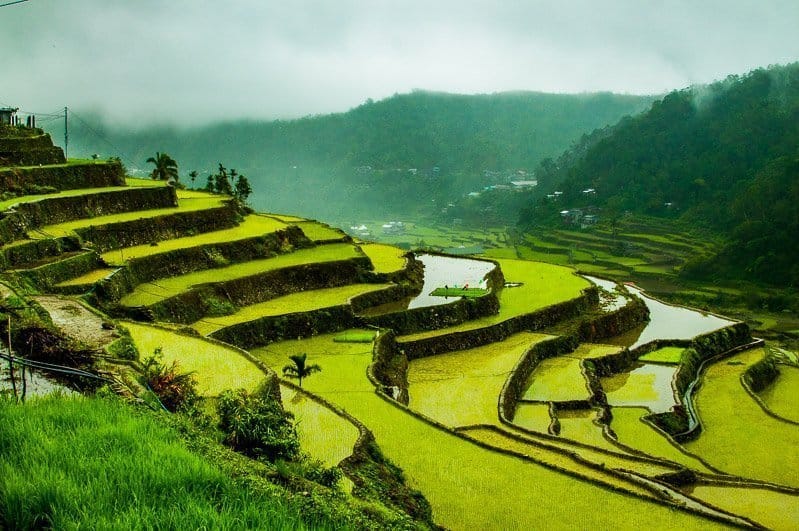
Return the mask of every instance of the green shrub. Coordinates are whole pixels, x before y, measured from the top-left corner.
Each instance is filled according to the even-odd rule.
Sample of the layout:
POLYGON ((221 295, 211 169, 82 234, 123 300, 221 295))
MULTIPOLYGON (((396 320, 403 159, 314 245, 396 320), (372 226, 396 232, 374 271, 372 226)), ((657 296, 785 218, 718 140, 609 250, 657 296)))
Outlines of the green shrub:
POLYGON ((196 402, 199 397, 196 381, 192 372, 180 372, 176 360, 169 365, 162 363, 163 353, 160 347, 154 351, 153 355, 144 360, 144 377, 147 384, 150 388, 159 398, 164 407, 173 412, 181 408, 187 408, 196 402))
POLYGON ((331 488, 336 487, 342 476, 342 471, 336 466, 330 467, 326 467, 322 461, 306 457, 298 461, 292 461, 278 460, 275 464, 275 468, 280 477, 285 480, 289 480, 294 476, 300 476, 306 479, 331 488))
POLYGON ((283 410, 279 403, 262 388, 251 393, 243 389, 225 391, 219 397, 217 404, 217 412, 220 418, 220 428, 225 435, 225 442, 238 451, 254 458, 265 458, 272 462, 278 459, 293 460, 299 456, 300 445, 296 429, 292 421, 293 415, 283 410))

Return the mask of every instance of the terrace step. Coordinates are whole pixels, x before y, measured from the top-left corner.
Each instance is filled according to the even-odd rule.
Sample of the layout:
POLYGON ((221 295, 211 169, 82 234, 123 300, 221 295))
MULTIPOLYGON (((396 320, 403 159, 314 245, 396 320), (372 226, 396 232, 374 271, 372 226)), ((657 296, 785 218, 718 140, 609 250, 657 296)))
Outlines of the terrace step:
POLYGON ((41 289, 48 290, 57 284, 86 274, 101 265, 100 257, 93 251, 75 251, 65 253, 59 256, 45 258, 37 265, 28 269, 18 271, 18 273, 30 280, 41 289))
POLYGON ((260 302, 290 293, 356 283, 372 266, 370 260, 355 247, 347 244, 333 244, 296 251, 270 258, 245 262, 206 271, 201 271, 141 284, 130 294, 120 300, 122 307, 146 309, 162 320, 186 323, 192 322, 204 316, 210 308, 216 304, 243 306, 260 302))
MULTIPOLYGON (((0 220, 0 243, 5 243, 28 238, 28 231, 41 230, 40 227, 95 217, 99 215, 109 215, 133 212, 146 208, 172 208, 176 206, 177 200, 174 189, 170 187, 126 188, 119 189, 99 189, 90 193, 74 194, 60 194, 28 201, 23 198, 13 204, 13 210, 4 212, 0 220)), ((41 238, 68 236, 67 232, 55 235, 46 232, 38 232, 41 238)))
POLYGON ((66 252, 76 251, 81 248, 78 238, 53 238, 55 239, 31 240, 20 240, 0 247, 0 259, 2 263, 2 269, 28 269, 43 264, 42 260, 52 257, 57 257, 66 252))
POLYGON ((97 268, 87 272, 84 274, 58 283, 53 285, 49 288, 52 292, 67 295, 80 295, 88 292, 99 282, 107 278, 117 270, 116 268, 97 268))
MULTIPOLYGON (((47 187, 58 191, 78 189, 86 189, 119 186, 125 186, 124 174, 121 164, 117 162, 97 161, 73 162, 66 163, 49 162, 44 165, 35 165, 7 168, 0 168, 0 191, 24 191, 37 187, 47 187)), ((0 159, 4 154, 0 153, 0 159)))

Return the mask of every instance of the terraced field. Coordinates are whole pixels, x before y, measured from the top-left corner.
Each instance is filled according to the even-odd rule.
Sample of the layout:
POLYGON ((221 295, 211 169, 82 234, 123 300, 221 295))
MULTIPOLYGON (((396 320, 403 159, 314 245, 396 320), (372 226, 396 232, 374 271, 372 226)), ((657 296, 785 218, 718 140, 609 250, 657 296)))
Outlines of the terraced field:
POLYGON ((120 301, 123 306, 147 306, 183 292, 193 286, 211 282, 219 282, 236 279, 272 270, 308 264, 343 260, 359 256, 358 249, 352 245, 342 243, 304 249, 300 249, 295 252, 270 258, 239 263, 207 271, 201 271, 179 276, 166 278, 140 285, 131 293, 127 295, 120 301))
MULTIPOLYGON (((2 249, 10 256, 27 252, 31 259, 19 260, 23 272, 41 264, 60 281, 38 285, 91 290, 89 299, 114 310, 116 302, 142 319, 155 318, 141 309, 207 285, 256 291, 255 276, 278 271, 289 275, 313 269, 319 287, 339 273, 345 259, 354 271, 348 278, 313 290, 309 283, 252 297, 258 303, 236 303, 229 291, 215 292, 221 311, 195 321, 179 333, 162 323, 124 322, 143 358, 161 348, 164 361, 195 373, 201 394, 211 399, 227 388, 255 389, 273 369, 279 376, 293 354, 303 354, 322 371, 304 379, 301 392, 284 380, 281 386, 284 407, 295 414, 304 451, 333 467, 351 454, 361 432, 350 419, 354 417, 372 432, 379 447, 432 504, 436 523, 454 529, 583 528, 707 528, 757 523, 776 528, 797 528, 798 463, 794 449, 799 441, 796 420, 795 385, 799 369, 788 367, 760 396, 771 417, 740 383, 741 374, 764 355, 762 349, 734 353, 699 369, 684 359, 684 347, 664 347, 645 354, 626 348, 681 337, 708 358, 727 354, 710 350, 726 343, 717 336, 703 342, 695 337, 731 327, 732 321, 648 300, 652 320, 644 325, 624 307, 593 308, 578 319, 557 312, 592 284, 568 267, 518 259, 542 257, 596 271, 670 274, 675 262, 704 247, 690 237, 664 232, 648 235, 628 226, 617 235, 601 232, 557 231, 529 236, 511 249, 503 231, 438 230, 408 225, 406 234, 385 238, 448 248, 479 246, 496 259, 508 285, 497 289, 498 313, 477 318, 467 312, 479 301, 431 307, 431 319, 456 311, 459 324, 395 338, 384 329, 345 330, 372 322, 351 310, 349 300, 359 295, 359 307, 389 305, 419 287, 403 276, 410 262, 402 249, 383 243, 354 243, 335 227, 288 215, 233 215, 227 228, 188 227, 170 237, 154 229, 179 212, 210 216, 229 199, 199 191, 178 190, 178 205, 92 217, 89 208, 83 218, 47 226, 25 238, 19 234, 2 249), (268 249, 256 257, 232 255, 209 265, 167 271, 162 264, 166 252, 181 251, 181 256, 203 255, 207 247, 275 233, 294 225, 300 228, 310 241, 268 249), (84 258, 75 248, 62 250, 54 236, 79 236, 82 229, 129 221, 161 235, 84 258), (692 441, 679 443, 666 420, 661 431, 641 419, 651 413, 674 414, 683 407, 676 370, 698 370, 695 406, 702 430, 692 441), (428 340, 449 344, 463 331, 480 338, 481 345, 440 354, 423 352, 409 362, 404 350, 413 341, 428 340), (240 325, 253 327, 250 351, 201 337, 240 325), (556 312, 547 334, 509 328, 535 312, 556 312), (132 270, 131 261, 147 282, 108 273, 132 270), (685 468, 700 475, 680 474, 679 489, 668 481, 685 468), (607 337, 606 330, 632 330, 628 337, 607 337), (620 241, 627 250, 623 258, 612 252, 620 241)), ((74 198, 78 214, 101 190, 122 193, 165 185, 160 182, 128 179, 127 186, 81 188, 47 195, 74 198)), ((393 319, 412 321, 415 314, 399 312, 393 319)), ((44 197, 14 198, 14 205, 44 197)))

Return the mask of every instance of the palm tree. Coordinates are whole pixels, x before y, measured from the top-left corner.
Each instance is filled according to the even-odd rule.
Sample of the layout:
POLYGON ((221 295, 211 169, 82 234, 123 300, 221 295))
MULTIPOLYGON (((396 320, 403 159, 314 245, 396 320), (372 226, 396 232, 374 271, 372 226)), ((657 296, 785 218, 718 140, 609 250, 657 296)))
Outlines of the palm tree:
POLYGON ((302 382, 303 378, 307 377, 316 372, 321 372, 321 368, 318 364, 306 365, 307 354, 305 353, 288 356, 293 363, 283 367, 283 375, 293 379, 295 378, 299 380, 299 386, 302 387, 302 382))
POLYGON ((178 166, 176 161, 166 153, 156 152, 155 157, 151 157, 146 160, 147 163, 152 163, 156 166, 151 173, 151 179, 168 180, 171 178, 177 181, 178 179, 178 166))

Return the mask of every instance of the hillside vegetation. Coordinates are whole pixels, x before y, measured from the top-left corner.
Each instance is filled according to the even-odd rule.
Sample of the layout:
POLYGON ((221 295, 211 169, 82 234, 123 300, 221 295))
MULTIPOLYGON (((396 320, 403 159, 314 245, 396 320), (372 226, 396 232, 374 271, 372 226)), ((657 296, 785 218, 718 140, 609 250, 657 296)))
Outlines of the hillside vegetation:
POLYGON ((525 92, 470 96, 418 91, 364 104, 345 113, 276 121, 235 121, 191 129, 153 127, 134 132, 93 122, 91 131, 81 121, 71 125, 71 148, 77 153, 93 154, 101 146, 113 145, 129 166, 143 167, 145 159, 158 149, 168 152, 180 163, 182 181, 192 184, 186 176, 191 169, 199 171, 199 186, 220 161, 236 161, 238 171, 248 176, 254 186, 253 204, 260 209, 291 212, 326 219, 348 219, 352 216, 426 213, 436 206, 431 199, 444 204, 484 184, 484 170, 505 173, 519 169, 532 169, 542 158, 556 156, 581 135, 645 109, 654 97, 609 94, 561 95, 525 92))
POLYGON ((799 267, 794 259, 799 249, 796 238, 799 222, 799 63, 786 66, 760 69, 707 86, 697 86, 673 92, 653 104, 649 111, 623 120, 601 135, 596 135, 562 155, 559 162, 538 167, 539 179, 552 190, 563 192, 557 201, 544 199, 535 207, 524 210, 521 217, 523 225, 559 221, 557 211, 596 206, 610 223, 626 212, 698 225, 725 236, 727 244, 716 253, 695 255, 683 272, 690 277, 744 278, 783 286, 799 284, 799 267), (594 188, 595 193, 582 192, 594 188))

